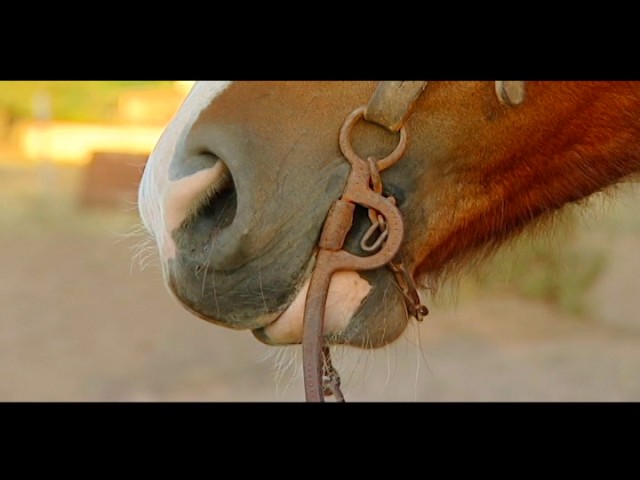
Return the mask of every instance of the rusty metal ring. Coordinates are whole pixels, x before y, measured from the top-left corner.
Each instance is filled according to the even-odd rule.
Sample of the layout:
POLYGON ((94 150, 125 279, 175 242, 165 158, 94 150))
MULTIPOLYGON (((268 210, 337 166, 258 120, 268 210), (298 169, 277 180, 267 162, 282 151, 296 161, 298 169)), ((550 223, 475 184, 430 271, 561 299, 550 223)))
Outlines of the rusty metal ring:
MULTIPOLYGON (((366 107, 362 106, 354 110, 345 120, 340 130, 339 137, 339 144, 342 152, 348 161, 352 164, 357 160, 362 160, 355 152, 351 145, 351 134, 353 127, 357 121, 364 117, 366 107)), ((405 126, 402 126, 399 132, 400 136, 398 143, 394 150, 384 158, 377 161, 378 170, 381 171, 393 165, 404 155, 407 144, 407 134, 405 126)))

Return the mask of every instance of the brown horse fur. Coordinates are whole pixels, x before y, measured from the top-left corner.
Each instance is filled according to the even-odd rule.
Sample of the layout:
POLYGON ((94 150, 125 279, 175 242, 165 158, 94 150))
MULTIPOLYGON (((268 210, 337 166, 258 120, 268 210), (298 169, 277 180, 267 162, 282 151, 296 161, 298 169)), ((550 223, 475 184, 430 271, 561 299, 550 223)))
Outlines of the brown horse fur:
POLYGON ((475 158, 472 164, 466 163, 450 172, 448 179, 437 183, 438 215, 427 220, 432 233, 417 251, 418 264, 416 271, 432 288, 443 274, 465 265, 471 256, 489 253, 533 221, 548 217, 566 204, 577 201, 616 183, 640 169, 640 85, 636 82, 528 82, 526 106, 520 110, 505 108, 504 117, 509 122, 501 121, 499 114, 492 117, 496 128, 489 128, 480 136, 471 134, 461 146, 459 152, 460 158, 475 158), (461 183, 467 186, 463 189, 458 188, 461 183), (477 158, 477 152, 482 152, 481 158, 477 158))

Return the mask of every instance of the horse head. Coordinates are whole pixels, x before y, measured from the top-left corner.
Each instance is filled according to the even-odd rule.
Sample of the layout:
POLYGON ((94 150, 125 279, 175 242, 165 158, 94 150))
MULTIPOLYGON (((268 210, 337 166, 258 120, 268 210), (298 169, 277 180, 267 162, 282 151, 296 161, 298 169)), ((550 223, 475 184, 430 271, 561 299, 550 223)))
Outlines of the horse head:
MULTIPOLYGON (((196 315, 214 324, 253 331, 256 337, 267 344, 301 343, 304 305, 325 218, 332 204, 342 193, 351 169, 337 140, 345 118, 372 98, 377 82, 197 82, 151 154, 140 185, 139 208, 144 223, 157 242, 166 285, 179 301, 196 315)), ((533 222, 550 216, 564 205, 582 199, 613 184, 638 169, 640 162, 640 83, 634 82, 429 82, 413 104, 405 123, 407 143, 402 160, 380 173, 385 197, 392 198, 403 219, 404 235, 395 257, 409 280, 434 289, 443 277, 491 250, 533 222)), ((390 343, 404 331, 409 318, 406 297, 398 286, 397 275, 386 267, 363 271, 339 271, 331 277, 323 332, 327 341, 372 349, 390 343)), ((360 158, 383 158, 396 148, 400 135, 364 119, 354 122, 350 144, 360 158)), ((357 205, 343 248, 356 255, 366 256, 360 241, 372 226, 367 209, 357 205)))

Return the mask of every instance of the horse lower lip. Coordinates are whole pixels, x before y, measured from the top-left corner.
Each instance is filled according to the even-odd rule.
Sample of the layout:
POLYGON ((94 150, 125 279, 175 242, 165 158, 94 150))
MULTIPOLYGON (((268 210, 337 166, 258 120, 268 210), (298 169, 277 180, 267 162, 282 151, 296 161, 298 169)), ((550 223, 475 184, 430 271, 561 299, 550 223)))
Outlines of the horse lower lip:
MULTIPOLYGON (((371 290, 372 286, 363 278, 355 272, 339 272, 333 275, 330 285, 325 313, 324 334, 338 334, 346 328, 349 322, 371 290)), ((309 283, 309 279, 307 279, 293 301, 281 315, 268 325, 253 333, 262 341, 269 344, 296 344, 301 342, 303 325, 304 310, 309 283)))

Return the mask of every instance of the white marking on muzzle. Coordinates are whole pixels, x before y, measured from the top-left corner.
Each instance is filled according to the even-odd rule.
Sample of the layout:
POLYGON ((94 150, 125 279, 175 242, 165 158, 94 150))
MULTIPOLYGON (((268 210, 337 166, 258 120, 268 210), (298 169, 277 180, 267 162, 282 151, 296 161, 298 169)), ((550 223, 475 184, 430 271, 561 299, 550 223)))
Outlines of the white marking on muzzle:
POLYGON ((146 228, 154 237, 157 242, 163 266, 166 259, 175 256, 175 245, 171 237, 171 230, 177 227, 189 213, 190 203, 202 193, 202 189, 215 182, 221 172, 221 166, 217 164, 210 168, 173 182, 169 178, 169 168, 177 149, 203 110, 211 104, 232 82, 228 81, 198 81, 194 86, 178 111, 163 133, 149 157, 138 191, 138 207, 141 218, 146 228))

